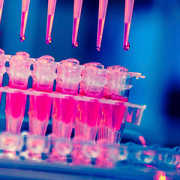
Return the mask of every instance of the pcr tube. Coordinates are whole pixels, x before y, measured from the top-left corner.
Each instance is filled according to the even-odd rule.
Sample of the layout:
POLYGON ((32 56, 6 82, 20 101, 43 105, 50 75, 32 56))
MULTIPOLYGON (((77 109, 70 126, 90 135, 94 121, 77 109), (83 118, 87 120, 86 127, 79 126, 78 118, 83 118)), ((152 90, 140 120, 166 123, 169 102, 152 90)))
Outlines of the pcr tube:
MULTIPOLYGON (((76 100, 72 97, 68 97, 64 99, 62 98, 54 98, 53 105, 53 111, 52 115, 53 121, 53 131, 54 135, 58 137, 69 138, 71 137, 72 129, 76 118, 77 100, 76 100)), ((79 65, 79 61, 75 59, 68 59, 60 62, 57 66, 57 71, 56 88, 56 92, 64 94, 77 95, 78 95, 79 82, 81 81, 81 73, 83 66, 79 65)))
POLYGON ((46 55, 37 59, 37 60, 33 65, 34 71, 32 76, 33 78, 33 86, 32 88, 36 91, 40 91, 45 93, 41 95, 31 95, 30 98, 29 120, 29 130, 30 134, 41 135, 45 135, 50 115, 52 98, 47 95, 46 93, 52 93, 53 89, 53 84, 55 77, 55 71, 56 65, 54 62, 54 58, 50 56, 46 55))
MULTIPOLYGON (((16 92, 12 93, 7 93, 6 98, 6 111, 5 109, 6 117, 6 131, 13 133, 20 133, 20 131, 22 123, 24 117, 24 113, 26 104, 27 95, 20 92, 16 92)), ((29 54, 25 52, 19 52, 15 54, 17 55, 12 56, 12 57, 9 62, 10 67, 8 72, 9 78, 9 87, 15 89, 27 90, 28 79, 30 75, 30 65, 32 64, 33 60, 29 58, 29 54)))

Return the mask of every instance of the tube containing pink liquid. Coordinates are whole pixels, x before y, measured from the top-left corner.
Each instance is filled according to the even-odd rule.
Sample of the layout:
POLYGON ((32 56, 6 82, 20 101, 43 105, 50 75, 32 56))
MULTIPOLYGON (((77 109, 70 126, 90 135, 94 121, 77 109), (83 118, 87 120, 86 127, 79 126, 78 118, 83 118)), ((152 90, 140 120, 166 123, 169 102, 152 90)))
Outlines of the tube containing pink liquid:
MULTIPOLYGON (((53 119, 53 134, 58 137, 70 139, 72 131, 76 117, 77 104, 77 100, 70 96, 65 97, 67 98, 54 98, 53 105, 53 111, 52 115, 53 119)), ((79 83, 81 80, 81 72, 83 68, 83 66, 79 65, 79 61, 75 59, 68 59, 60 62, 61 63, 57 65, 57 71, 56 88, 56 92, 64 94, 74 95, 78 95, 78 91, 79 83)))
MULTIPOLYGON (((84 95, 89 97, 102 98, 103 96, 103 89, 106 82, 106 78, 107 70, 103 68, 105 67, 99 63, 95 63, 91 62, 91 63, 84 64, 85 68, 82 75, 83 79, 81 83, 80 92, 81 95, 84 95)), ((85 137, 86 137, 86 140, 89 140, 94 141, 96 137, 97 129, 102 117, 101 107, 101 103, 99 103, 98 99, 93 99, 89 102, 82 102, 82 104, 80 108, 84 116, 81 117, 83 122, 87 125, 85 137)))
POLYGON ((131 22, 133 10, 134 4, 134 0, 125 0, 125 11, 124 15, 125 13, 124 18, 124 37, 123 48, 125 51, 129 50, 130 47, 129 42, 129 37, 131 22))
POLYGON ((98 19, 98 23, 97 38, 97 50, 100 51, 101 44, 102 38, 104 27, 105 20, 107 7, 108 3, 108 0, 99 0, 99 10, 98 19))
MULTIPOLYGON (((20 133, 21 127, 23 121, 25 108, 26 104, 27 95, 20 92, 15 92, 13 93, 7 93, 6 98, 6 111, 5 109, 6 115, 6 131, 13 133, 20 133)), ((8 73, 9 77, 9 87, 15 89, 25 90, 27 89, 28 79, 30 75, 30 65, 31 65, 33 61, 29 58, 29 54, 25 52, 19 52, 11 58, 9 62, 10 66, 8 73)))
POLYGON ((46 44, 50 44, 52 41, 51 35, 53 23, 55 10, 57 0, 48 0, 48 8, 47 21, 46 36, 46 44))
POLYGON ((22 43, 25 39, 25 33, 27 20, 29 8, 30 0, 22 0, 22 8, 21 21, 20 36, 20 40, 22 43))
POLYGON ((74 47, 78 47, 77 39, 78 33, 79 25, 81 14, 81 12, 83 0, 74 0, 74 4, 73 17, 73 26, 72 41, 72 46, 74 47))
MULTIPOLYGON (((30 98, 29 120, 29 130, 30 134, 37 135, 45 135, 50 116, 52 98, 50 97, 46 94, 42 94, 38 96, 31 95, 30 98)), ((54 62, 54 58, 50 56, 46 55, 37 59, 33 66, 34 70, 32 77, 33 77, 33 90, 39 91, 41 92, 52 93, 53 89, 53 84, 55 77, 55 73, 56 65, 54 62)))

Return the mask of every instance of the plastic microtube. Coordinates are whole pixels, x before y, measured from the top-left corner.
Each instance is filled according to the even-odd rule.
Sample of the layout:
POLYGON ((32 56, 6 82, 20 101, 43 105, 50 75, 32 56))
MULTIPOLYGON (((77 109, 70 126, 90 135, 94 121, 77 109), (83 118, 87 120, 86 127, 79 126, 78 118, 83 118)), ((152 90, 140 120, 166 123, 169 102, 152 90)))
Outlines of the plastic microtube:
POLYGON ((101 44, 103 32, 105 20, 107 7, 108 3, 108 0, 99 0, 99 10, 98 19, 98 23, 97 38, 97 50, 100 51, 101 44))
MULTIPOLYGON (((6 98, 6 111, 5 109, 6 115, 6 131, 13 133, 20 133, 20 131, 24 115, 26 103, 27 95, 20 92, 16 92, 12 93, 7 93, 6 98)), ((9 78, 9 87, 15 89, 27 90, 28 79, 30 75, 30 65, 31 65, 33 61, 29 58, 29 54, 24 52, 20 52, 10 58, 9 63, 10 67, 8 72, 9 78)))
POLYGON ((46 36, 46 43, 49 44, 50 44, 52 40, 51 37, 52 28, 53 24, 54 16, 56 5, 57 0, 48 0, 48 8, 47 21, 46 36))
MULTIPOLYGON (((53 131, 54 135, 58 137, 69 138, 71 137, 71 135, 73 127, 76 117, 77 101, 72 97, 68 97, 64 99, 62 98, 54 98, 53 105, 53 111, 52 115, 53 121, 53 131)), ((79 61, 75 59, 68 59, 60 62, 57 66, 57 71, 56 88, 56 92, 66 94, 74 95, 78 95, 78 91, 79 83, 81 80, 81 73, 83 66, 79 65, 79 61)))
MULTIPOLYGON (((5 55, 4 52, 5 54, 4 50, 0 49, 0 87, 2 87, 3 74, 5 73, 5 62, 9 60, 11 57, 10 55, 5 55)), ((0 102, 1 100, 1 94, 2 94, 0 91, 0 102)))
POLYGON ((78 33, 79 25, 81 14, 81 12, 83 0, 74 0, 74 5, 73 20, 73 25, 72 40, 72 46, 74 47, 78 47, 77 39, 78 33))
MULTIPOLYGON (((84 63, 85 69, 82 76, 83 79, 81 85, 81 93, 86 96, 100 98, 104 97, 103 96, 103 89, 106 82, 106 78, 107 70, 103 68, 105 67, 99 63, 91 63, 93 62, 85 64, 84 63)), ((84 118, 86 117, 86 121, 85 119, 87 126, 86 135, 86 139, 94 141, 96 136, 98 123, 100 122, 102 113, 101 110, 101 104, 98 102, 99 101, 94 99, 90 102, 88 102, 83 105, 85 106, 81 106, 82 111, 86 112, 87 114, 84 118)))
POLYGON ((130 46, 128 40, 129 42, 129 35, 131 23, 132 16, 134 4, 134 0, 125 0, 125 11, 124 15, 125 13, 124 18, 124 39, 123 48, 125 51, 129 50, 130 46))
POLYGON ((29 120, 29 128, 30 134, 41 135, 45 135, 50 115, 52 98, 47 95, 46 93, 52 93, 53 89, 53 84, 55 77, 55 73, 56 65, 54 62, 54 58, 50 56, 46 55, 37 59, 37 60, 33 65, 34 70, 33 75, 33 87, 32 87, 34 90, 44 92, 44 94, 37 96, 39 95, 31 95, 30 98, 29 120))
POLYGON ((21 21, 20 36, 20 40, 22 43, 25 39, 25 33, 27 20, 29 8, 30 0, 22 0, 22 8, 21 21))

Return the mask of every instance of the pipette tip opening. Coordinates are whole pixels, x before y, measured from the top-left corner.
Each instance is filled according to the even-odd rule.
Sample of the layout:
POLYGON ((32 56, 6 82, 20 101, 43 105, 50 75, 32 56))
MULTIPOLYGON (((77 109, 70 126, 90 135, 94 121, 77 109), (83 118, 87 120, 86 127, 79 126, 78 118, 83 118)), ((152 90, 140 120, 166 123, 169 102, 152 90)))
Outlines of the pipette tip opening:
POLYGON ((76 48, 78 47, 78 42, 73 42, 72 45, 75 49, 76 48))
POLYGON ((52 39, 53 38, 49 37, 47 38, 46 39, 46 44, 51 44, 52 40, 52 39))
POLYGON ((21 42, 25 41, 25 36, 23 35, 24 36, 20 36, 20 40, 21 42))
POLYGON ((128 51, 130 49, 130 45, 129 42, 125 42, 127 43, 124 43, 123 47, 124 51, 128 51))
POLYGON ((100 47, 99 46, 95 49, 98 51, 100 51, 100 47))

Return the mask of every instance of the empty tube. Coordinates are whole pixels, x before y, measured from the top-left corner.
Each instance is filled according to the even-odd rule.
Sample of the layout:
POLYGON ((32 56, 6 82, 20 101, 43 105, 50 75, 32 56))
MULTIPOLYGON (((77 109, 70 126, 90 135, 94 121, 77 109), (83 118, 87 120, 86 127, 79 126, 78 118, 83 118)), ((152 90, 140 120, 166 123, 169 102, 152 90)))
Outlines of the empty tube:
POLYGON ((108 0, 99 0, 99 10, 98 19, 98 23, 97 38, 97 50, 100 51, 101 44, 103 32, 105 20, 107 7, 108 3, 108 0))
POLYGON ((29 8, 30 0, 22 0, 22 8, 21 21, 20 36, 20 40, 22 43, 25 39, 25 33, 27 20, 29 8))
POLYGON ((58 0, 48 0, 48 8, 47 21, 46 36, 46 43, 49 44, 52 42, 51 34, 52 30, 53 23, 55 10, 56 5, 56 1, 58 0))

